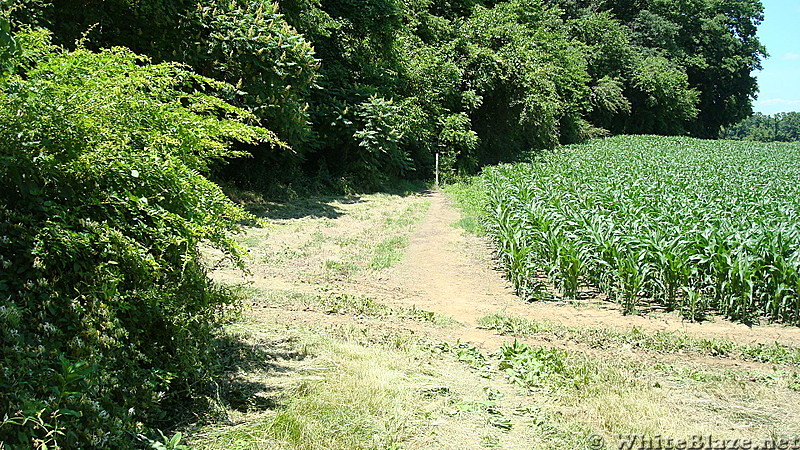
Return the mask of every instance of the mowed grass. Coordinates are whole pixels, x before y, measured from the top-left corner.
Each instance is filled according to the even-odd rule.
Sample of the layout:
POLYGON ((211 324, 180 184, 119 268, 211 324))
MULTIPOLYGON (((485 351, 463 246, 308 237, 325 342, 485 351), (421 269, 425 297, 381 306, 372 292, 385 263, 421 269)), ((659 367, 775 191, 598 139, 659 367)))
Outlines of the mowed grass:
POLYGON ((414 387, 415 380, 406 374, 415 364, 409 353, 364 347, 355 343, 296 332, 283 333, 292 337, 292 346, 302 358, 310 360, 313 364, 296 361, 284 364, 278 369, 292 374, 291 381, 285 380, 273 370, 252 371, 246 375, 253 384, 262 383, 273 404, 261 411, 256 408, 232 416, 229 425, 215 424, 199 428, 190 434, 192 448, 225 449, 254 449, 277 448, 312 449, 324 448, 337 449, 394 448, 407 441, 417 432, 414 422, 421 419, 423 412, 420 392, 414 387))
POLYGON ((522 296, 536 299, 541 275, 549 276, 565 298, 574 298, 582 284, 591 284, 622 305, 625 312, 634 313, 643 299, 650 299, 691 319, 701 319, 711 311, 749 323, 764 319, 800 324, 800 182, 800 144, 766 144, 642 136, 621 136, 546 153, 530 163, 497 166, 486 170, 481 180, 485 190, 485 227, 497 244, 500 259, 510 280, 522 296))
POLYGON ((679 335, 578 328, 496 314, 484 319, 480 330, 435 313, 397 302, 392 290, 381 289, 394 268, 371 268, 380 242, 406 238, 427 207, 426 198, 377 195, 304 204, 283 209, 293 217, 268 217, 264 228, 252 228, 240 240, 253 254, 252 275, 245 281, 221 269, 222 280, 239 283, 236 289, 248 307, 240 320, 228 326, 218 350, 226 372, 219 380, 216 416, 188 418, 183 441, 193 448, 225 449, 474 448, 592 449, 593 435, 600 435, 612 449, 618 433, 637 433, 683 437, 698 434, 757 438, 800 433, 800 384, 790 347, 753 346, 752 358, 743 355, 748 347, 709 337, 708 342, 679 335), (474 337, 474 344, 456 340, 464 333, 474 337), (708 358, 717 353, 728 358, 708 358))
POLYGON ((790 436, 800 430, 796 415, 799 384, 797 373, 788 367, 747 369, 734 365, 708 365, 695 359, 689 352, 680 359, 666 359, 664 354, 633 354, 630 346, 610 338, 600 352, 560 340, 542 339, 547 345, 528 343, 521 339, 502 344, 496 352, 486 353, 468 344, 460 343, 442 346, 442 351, 451 354, 485 376, 504 380, 532 393, 529 402, 520 408, 520 414, 530 415, 533 420, 530 424, 540 436, 525 448, 615 448, 619 435, 668 436, 717 435, 729 438, 764 439, 775 436, 790 436), (606 447, 592 446, 592 439, 599 436, 606 442, 606 447), (558 341, 563 347, 553 346, 558 341))
POLYGON ((375 194, 342 198, 308 199, 257 212, 265 218, 262 227, 249 228, 238 240, 251 254, 251 273, 244 276, 221 265, 213 274, 215 279, 229 284, 247 307, 241 319, 227 327, 219 351, 227 370, 220 383, 217 415, 197 418, 183 430, 190 448, 227 449, 308 449, 477 448, 483 445, 518 448, 531 440, 533 428, 507 425, 518 421, 514 403, 506 403, 486 379, 454 359, 431 350, 432 339, 414 328, 449 330, 462 325, 448 317, 412 306, 388 305, 371 291, 358 292, 371 284, 382 288, 379 279, 402 257, 412 230, 428 209, 429 201, 423 196, 375 194))
POLYGON ((249 287, 245 285, 231 287, 237 295, 263 307, 285 307, 304 308, 323 312, 327 314, 349 315, 357 317, 380 319, 410 320, 445 327, 451 327, 460 324, 452 318, 436 313, 415 307, 395 306, 388 306, 368 296, 334 292, 312 293, 249 287))
POLYGON ((742 344, 726 339, 711 336, 703 338, 693 337, 681 332, 653 331, 645 331, 635 328, 628 330, 619 330, 608 328, 596 328, 569 326, 548 321, 534 320, 523 317, 496 313, 482 317, 478 322, 482 326, 505 334, 522 337, 539 336, 556 338, 587 345, 593 348, 605 349, 623 346, 661 353, 701 355, 730 358, 800 368, 800 348, 785 345, 775 342, 771 344, 742 344))
MULTIPOLYGON (((288 283, 313 285, 318 284, 334 285, 353 281, 358 277, 371 277, 376 272, 390 268, 401 261, 411 233, 415 225, 425 214, 430 202, 420 194, 398 195, 379 193, 374 194, 328 197, 276 203, 259 200, 246 206, 262 219, 258 227, 247 227, 245 233, 238 237, 238 242, 249 252, 251 269, 288 283)), ((215 272, 215 278, 230 281, 241 279, 241 272, 223 265, 224 270, 215 272)))

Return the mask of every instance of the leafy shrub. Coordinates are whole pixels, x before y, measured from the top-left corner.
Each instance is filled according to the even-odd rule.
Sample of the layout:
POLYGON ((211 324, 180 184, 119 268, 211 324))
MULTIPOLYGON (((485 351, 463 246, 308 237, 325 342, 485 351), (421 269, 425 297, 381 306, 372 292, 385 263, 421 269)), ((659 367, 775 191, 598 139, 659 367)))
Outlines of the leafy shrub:
POLYGON ((17 47, 16 41, 12 35, 10 29, 10 22, 4 17, 0 16, 0 77, 5 75, 6 72, 9 68, 8 64, 11 57, 16 51, 17 47))
MULTIPOLYGON (((217 186, 201 175, 211 162, 237 155, 230 148, 230 142, 283 144, 268 130, 248 124, 254 116, 215 97, 232 87, 197 75, 177 64, 150 64, 147 59, 120 48, 95 53, 83 49, 67 52, 47 46, 21 52, 11 63, 25 65, 25 55, 44 55, 29 72, 8 78, 0 90, 0 287, 0 408, 6 414, 0 423, 0 440, 13 447, 52 444, 71 448, 132 447, 135 434, 166 421, 166 410, 207 389, 212 360, 208 345, 220 312, 229 297, 209 282, 197 247, 203 243, 217 248, 239 262, 242 256, 230 236, 248 215, 230 202, 217 186)), ((20 36, 18 42, 47 42, 40 37, 20 36)))
POLYGON ((588 77, 585 60, 580 47, 569 41, 557 10, 540 0, 515 0, 496 4, 491 8, 475 7, 471 16, 465 21, 462 33, 465 53, 462 58, 466 85, 482 98, 482 103, 471 115, 475 130, 480 138, 478 157, 481 162, 497 162, 511 160, 526 150, 548 148, 557 145, 560 137, 567 137, 562 125, 577 120, 589 107, 588 77))
MULTIPOLYGON (((165 55, 164 60, 172 57, 188 64, 201 74, 238 85, 243 91, 243 104, 270 125, 282 139, 300 149, 300 144, 311 138, 306 100, 310 89, 315 86, 318 64, 310 43, 285 22, 274 3, 262 0, 250 0, 230 1, 225 0, 198 3, 185 20, 185 29, 181 37, 184 43, 182 52, 175 55, 165 55)), ((177 47, 171 43, 162 43, 162 52, 177 47)))
MULTIPOLYGON (((78 40, 90 48, 122 46, 151 57, 155 61, 175 61, 188 64, 195 73, 233 84, 240 89, 233 100, 270 124, 270 128, 283 140, 300 149, 300 144, 310 138, 306 99, 315 82, 318 64, 310 43, 286 22, 274 2, 263 0, 209 0, 201 2, 186 0, 28 0, 0 0, 0 8, 4 2, 18 5, 15 14, 17 21, 44 26, 53 31, 55 42, 72 48, 78 40)), ((252 153, 268 152, 269 148, 261 148, 252 153)))

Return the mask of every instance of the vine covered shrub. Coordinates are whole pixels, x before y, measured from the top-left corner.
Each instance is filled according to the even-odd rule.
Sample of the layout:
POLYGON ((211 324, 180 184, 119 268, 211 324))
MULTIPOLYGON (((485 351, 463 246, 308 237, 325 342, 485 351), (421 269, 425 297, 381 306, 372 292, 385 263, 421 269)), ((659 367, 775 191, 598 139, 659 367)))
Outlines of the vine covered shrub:
MULTIPOLYGON (((125 49, 65 52, 49 47, 20 55, 43 55, 27 73, 10 76, 0 88, 0 346, 0 440, 13 448, 52 445, 70 448, 133 447, 137 435, 164 423, 167 410, 205 391, 213 366, 209 344, 221 312, 229 297, 208 280, 198 249, 201 243, 216 247, 240 263, 241 256, 230 235, 248 215, 229 201, 217 186, 201 175, 212 161, 237 155, 228 146, 233 142, 282 144, 272 133, 251 123, 253 116, 220 100, 218 96, 233 87, 197 75, 176 64, 153 64, 125 49)), ((19 42, 48 42, 20 37, 19 42)))

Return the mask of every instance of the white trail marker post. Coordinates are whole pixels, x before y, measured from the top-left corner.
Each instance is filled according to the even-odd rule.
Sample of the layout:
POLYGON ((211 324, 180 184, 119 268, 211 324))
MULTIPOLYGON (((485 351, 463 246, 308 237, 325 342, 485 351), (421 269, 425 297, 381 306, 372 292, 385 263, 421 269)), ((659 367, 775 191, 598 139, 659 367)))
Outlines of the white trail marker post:
POLYGON ((435 156, 435 187, 438 188, 439 186, 439 152, 437 152, 435 156))

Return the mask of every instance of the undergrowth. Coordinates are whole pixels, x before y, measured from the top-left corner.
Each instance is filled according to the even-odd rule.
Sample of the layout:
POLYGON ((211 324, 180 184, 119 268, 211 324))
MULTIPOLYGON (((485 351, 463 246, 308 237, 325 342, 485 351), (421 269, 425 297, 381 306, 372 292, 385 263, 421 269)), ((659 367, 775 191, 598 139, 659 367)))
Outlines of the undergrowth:
POLYGON ((630 330, 596 329, 566 326, 546 321, 534 321, 521 317, 516 317, 499 314, 491 314, 478 320, 481 326, 515 336, 554 335, 561 339, 566 339, 603 349, 625 345, 645 350, 666 353, 695 353, 767 363, 800 366, 800 349, 780 344, 776 342, 771 344, 740 344, 721 338, 694 338, 683 333, 660 331, 649 332, 634 328, 630 330))

